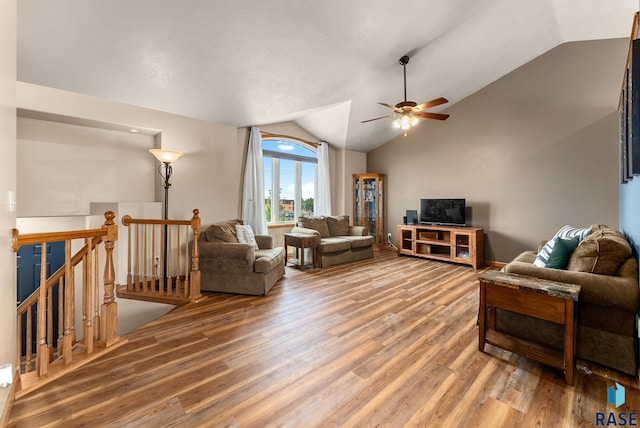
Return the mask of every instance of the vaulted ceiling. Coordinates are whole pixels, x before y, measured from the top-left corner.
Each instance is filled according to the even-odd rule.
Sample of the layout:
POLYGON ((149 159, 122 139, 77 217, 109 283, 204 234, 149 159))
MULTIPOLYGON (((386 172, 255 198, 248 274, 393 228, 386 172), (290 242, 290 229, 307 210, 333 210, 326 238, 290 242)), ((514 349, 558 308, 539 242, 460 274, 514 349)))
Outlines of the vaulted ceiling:
MULTIPOLYGON (((390 113, 377 102, 393 104, 403 100, 403 74, 398 59, 408 53, 411 58, 407 68, 407 98, 420 103, 444 95, 451 103, 429 111, 440 111, 561 43, 582 40, 628 37, 638 3, 634 0, 407 0, 399 3, 386 0, 135 0, 19 0, 18 5, 18 80, 239 127, 294 121, 314 135, 339 147, 366 152, 395 137, 400 132, 392 128, 390 119, 361 124, 361 121, 390 113)), ((418 126, 446 126, 447 122, 425 121, 418 126)))

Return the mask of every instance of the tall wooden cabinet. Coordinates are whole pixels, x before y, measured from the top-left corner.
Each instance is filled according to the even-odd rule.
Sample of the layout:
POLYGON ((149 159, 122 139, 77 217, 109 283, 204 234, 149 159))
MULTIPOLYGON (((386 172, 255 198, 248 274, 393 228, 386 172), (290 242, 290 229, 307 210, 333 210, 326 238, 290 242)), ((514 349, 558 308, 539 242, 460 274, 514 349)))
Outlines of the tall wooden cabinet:
POLYGON ((354 204, 353 225, 365 226, 369 235, 374 237, 376 247, 383 247, 385 244, 385 224, 384 213, 385 209, 384 182, 384 174, 372 173, 367 173, 363 174, 353 174, 353 186, 354 204))

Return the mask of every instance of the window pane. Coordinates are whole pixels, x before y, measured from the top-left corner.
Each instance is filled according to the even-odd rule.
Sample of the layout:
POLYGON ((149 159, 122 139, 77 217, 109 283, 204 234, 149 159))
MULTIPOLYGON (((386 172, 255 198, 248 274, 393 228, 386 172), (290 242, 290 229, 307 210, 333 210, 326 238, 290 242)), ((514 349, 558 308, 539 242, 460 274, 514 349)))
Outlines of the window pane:
POLYGON ((265 150, 269 150, 277 152, 313 158, 315 159, 317 156, 315 151, 308 148, 302 145, 293 143, 289 141, 280 140, 262 139, 262 148, 265 150))
POLYGON ((272 222, 271 215, 272 211, 271 207, 272 189, 272 157, 263 157, 264 187, 265 208, 266 214, 266 219, 267 223, 272 222))
POLYGON ((294 161, 285 159, 280 159, 280 221, 291 221, 295 220, 295 168, 294 161))
POLYGON ((302 216, 314 216, 314 206, 315 176, 316 164, 305 162, 301 162, 302 184, 302 190, 301 213, 302 216))

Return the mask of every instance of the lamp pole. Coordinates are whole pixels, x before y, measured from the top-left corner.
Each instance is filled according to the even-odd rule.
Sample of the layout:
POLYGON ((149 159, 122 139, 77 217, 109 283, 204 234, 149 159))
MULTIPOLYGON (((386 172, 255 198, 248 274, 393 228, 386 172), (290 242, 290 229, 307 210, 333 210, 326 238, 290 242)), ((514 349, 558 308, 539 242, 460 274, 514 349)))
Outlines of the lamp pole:
MULTIPOLYGON (((169 180, 172 174, 172 168, 171 163, 175 162, 184 153, 176 151, 159 149, 151 149, 150 152, 161 162, 158 168, 158 172, 162 179, 162 186, 164 189, 164 212, 163 219, 168 221, 168 201, 169 189, 171 185, 169 180)), ((164 229, 163 265, 163 290, 167 291, 168 277, 168 225, 165 221, 164 229)))
MULTIPOLYGON (((163 180, 164 194, 164 214, 163 219, 168 221, 168 201, 169 189, 171 185, 169 181, 172 173, 172 168, 170 163, 165 161, 157 168, 163 180), (164 176, 162 173, 162 168, 164 171, 164 176)), ((168 226, 165 222, 164 227, 164 235, 163 268, 163 291, 167 292, 168 272, 168 268, 167 264, 168 258, 168 226)))

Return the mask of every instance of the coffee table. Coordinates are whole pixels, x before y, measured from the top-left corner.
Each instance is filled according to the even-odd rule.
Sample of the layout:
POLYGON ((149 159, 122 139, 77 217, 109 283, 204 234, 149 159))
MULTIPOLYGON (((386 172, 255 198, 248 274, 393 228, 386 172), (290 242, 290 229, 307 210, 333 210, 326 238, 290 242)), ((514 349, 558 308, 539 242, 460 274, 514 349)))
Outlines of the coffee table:
POLYGON ((284 233, 285 245, 285 267, 288 261, 288 246, 292 246, 296 248, 296 257, 299 262, 300 270, 304 271, 305 267, 305 259, 304 261, 305 248, 312 248, 312 256, 311 261, 312 267, 315 267, 316 251, 318 244, 318 238, 315 234, 292 233, 284 233))
POLYGON ((487 271, 479 275, 480 290, 479 321, 479 351, 484 352, 485 342, 550 366, 564 370, 566 384, 573 385, 575 361, 577 306, 580 289, 579 285, 569 284, 495 271, 487 271), (544 345, 519 338, 495 330, 496 316, 495 307, 564 325, 564 350, 560 351, 544 345))

